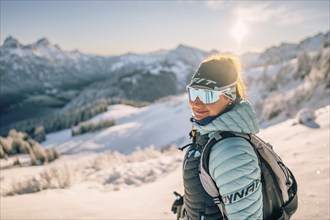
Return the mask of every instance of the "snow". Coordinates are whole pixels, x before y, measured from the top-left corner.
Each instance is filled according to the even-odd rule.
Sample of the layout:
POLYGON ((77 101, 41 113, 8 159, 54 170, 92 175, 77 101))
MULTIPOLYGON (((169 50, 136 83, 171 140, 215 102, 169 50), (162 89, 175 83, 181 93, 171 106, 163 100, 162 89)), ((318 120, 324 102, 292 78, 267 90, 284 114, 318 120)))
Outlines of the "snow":
MULTIPOLYGON (((70 128, 47 135, 47 140, 41 144, 45 148, 57 147, 63 154, 61 158, 45 166, 26 166, 29 158, 25 155, 18 155, 23 167, 11 167, 16 158, 11 158, 7 161, 1 160, 0 181, 1 195, 12 192, 44 189, 36 193, 1 197, 0 219, 160 219, 176 219, 170 210, 174 198, 173 191, 183 192, 181 172, 183 153, 174 148, 189 143, 188 133, 192 127, 189 120, 191 114, 187 100, 187 95, 180 95, 161 100, 153 105, 140 108, 124 105, 109 106, 108 111, 91 118, 90 122, 97 122, 108 119, 115 119, 116 125, 102 130, 72 137, 70 128), (65 189, 60 188, 67 185, 65 189)), ((271 48, 260 54, 256 53, 244 55, 243 63, 246 68, 243 76, 247 83, 249 99, 253 105, 258 104, 261 112, 259 119, 264 119, 263 128, 259 135, 271 144, 296 176, 299 189, 299 209, 292 219, 330 219, 329 208, 329 119, 330 115, 329 98, 329 90, 324 90, 325 72, 328 68, 329 48, 316 51, 327 36, 321 34, 303 41, 299 44, 282 44, 278 47, 271 48), (301 51, 305 51, 307 57, 302 68, 309 68, 309 61, 313 61, 307 77, 300 79, 303 75, 298 72, 301 63, 298 56, 301 51), (270 114, 280 110, 278 116, 270 120, 270 114)), ((183 85, 187 76, 192 70, 194 63, 198 63, 207 54, 181 45, 173 51, 162 51, 143 55, 128 54, 121 57, 107 68, 111 71, 119 70, 129 65, 157 74, 163 71, 176 74, 178 85, 183 85)), ((93 57, 76 52, 67 53, 49 43, 45 45, 7 48, 8 54, 15 54, 27 60, 31 59, 35 63, 44 61, 32 58, 36 55, 54 62, 65 62, 76 61, 77 70, 85 68, 78 61, 86 61, 93 57)), ((22 63, 13 62, 16 69, 26 69, 22 63)))
POLYGON ((125 64, 124 62, 118 61, 120 62, 113 63, 110 68, 110 71, 115 71, 123 67, 125 64))
POLYGON ((313 110, 306 108, 302 109, 297 113, 295 120, 295 123, 300 123, 306 125, 310 123, 310 122, 314 122, 315 118, 316 120, 315 112, 313 110))
POLYGON ((324 40, 324 36, 321 34, 319 34, 313 37, 314 38, 309 38, 303 41, 298 45, 305 50, 310 51, 314 50, 314 51, 319 49, 321 44, 324 40))
MULTIPOLYGON (((1 197, 1 219, 156 219, 176 219, 170 209, 175 198, 173 191, 183 192, 181 172, 182 159, 185 153, 175 149, 177 145, 172 145, 165 151, 160 150, 161 146, 174 143, 180 145, 188 143, 187 133, 190 129, 189 119, 190 111, 188 107, 186 95, 180 95, 143 108, 138 108, 122 105, 110 106, 108 111, 91 119, 95 121, 112 118, 118 121, 116 125, 98 132, 72 137, 69 130, 65 130, 47 135, 47 142, 41 143, 45 147, 58 147, 62 152, 71 153, 64 155, 59 159, 45 166, 13 168, 1 170, 1 193, 9 190, 11 185, 21 186, 38 183, 35 187, 45 187, 45 176, 51 179, 48 188, 40 192, 13 196, 1 197), (64 189, 55 186, 68 182, 69 187, 64 189)), ((275 150, 294 173, 298 182, 299 196, 299 209, 292 219, 329 219, 329 135, 330 105, 315 111, 315 122, 319 127, 313 128, 299 124, 293 125, 294 119, 289 119, 260 131, 259 136, 273 145, 275 150)))
POLYGON ((190 128, 189 116, 191 115, 187 101, 187 94, 173 98, 167 102, 155 104, 149 107, 138 108, 122 105, 117 105, 110 107, 108 111, 97 116, 90 120, 95 122, 103 119, 110 118, 115 119, 116 125, 96 133, 90 133, 81 135, 77 137, 71 137, 71 130, 68 129, 47 135, 47 140, 42 145, 47 148, 57 146, 64 153, 74 153, 86 151, 91 151, 116 150, 120 152, 127 153, 134 151, 137 146, 144 148, 153 145, 161 147, 174 143, 181 144, 185 139, 187 132, 190 128), (175 124, 176 121, 183 121, 179 124, 175 124), (166 114, 163 110, 167 109, 166 114))

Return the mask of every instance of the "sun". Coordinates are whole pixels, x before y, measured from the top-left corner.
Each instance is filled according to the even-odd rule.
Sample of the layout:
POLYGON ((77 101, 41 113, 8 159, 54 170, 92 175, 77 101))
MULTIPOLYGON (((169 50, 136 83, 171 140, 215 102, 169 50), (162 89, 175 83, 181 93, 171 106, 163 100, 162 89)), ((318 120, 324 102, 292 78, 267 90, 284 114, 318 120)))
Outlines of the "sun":
POLYGON ((240 43, 246 34, 247 32, 246 26, 242 21, 238 21, 234 26, 232 30, 232 33, 234 37, 237 41, 239 43, 240 43))

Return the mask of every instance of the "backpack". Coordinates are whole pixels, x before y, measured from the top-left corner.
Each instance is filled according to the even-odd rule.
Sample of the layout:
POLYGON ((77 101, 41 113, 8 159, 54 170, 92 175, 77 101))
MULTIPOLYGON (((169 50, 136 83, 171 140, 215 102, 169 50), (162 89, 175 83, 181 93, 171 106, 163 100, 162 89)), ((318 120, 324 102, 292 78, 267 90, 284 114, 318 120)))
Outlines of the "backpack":
MULTIPOLYGON (((259 164, 261 171, 261 178, 263 198, 263 219, 271 219, 273 220, 278 219, 285 220, 290 219, 297 209, 298 207, 297 182, 291 170, 287 167, 279 156, 274 152, 273 147, 254 134, 248 134, 229 132, 219 132, 214 133, 203 148, 200 163, 200 179, 203 186, 206 191, 213 199, 225 217, 226 213, 224 205, 229 202, 228 196, 222 198, 214 181, 209 174, 208 162, 211 149, 217 142, 226 138, 235 137, 241 137, 248 141, 253 147, 259 160, 259 164)), ((246 190, 250 190, 250 192, 257 188, 258 181, 254 181, 246 190)), ((196 142, 196 138, 193 138, 193 142, 196 142)), ((232 196, 240 196, 240 194, 232 196)))

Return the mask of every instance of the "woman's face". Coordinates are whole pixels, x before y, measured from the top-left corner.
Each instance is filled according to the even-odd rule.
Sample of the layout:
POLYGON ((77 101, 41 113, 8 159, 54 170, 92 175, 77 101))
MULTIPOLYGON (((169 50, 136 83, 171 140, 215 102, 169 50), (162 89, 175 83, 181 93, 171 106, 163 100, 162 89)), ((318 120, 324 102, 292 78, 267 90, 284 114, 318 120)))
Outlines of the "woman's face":
POLYGON ((215 116, 219 114, 228 106, 231 101, 231 100, 226 97, 222 95, 220 95, 220 99, 213 103, 209 104, 205 104, 197 97, 195 101, 193 101, 189 100, 189 104, 192 111, 196 120, 200 120, 210 116, 215 116))

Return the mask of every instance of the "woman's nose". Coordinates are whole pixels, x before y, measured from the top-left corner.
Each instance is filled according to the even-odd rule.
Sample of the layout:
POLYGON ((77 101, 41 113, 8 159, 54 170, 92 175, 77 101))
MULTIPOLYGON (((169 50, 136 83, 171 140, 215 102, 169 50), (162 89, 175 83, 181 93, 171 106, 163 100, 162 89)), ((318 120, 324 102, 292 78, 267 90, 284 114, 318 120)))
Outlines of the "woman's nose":
POLYGON ((198 106, 199 105, 203 105, 204 103, 198 98, 200 97, 197 97, 194 102, 194 105, 198 106))

